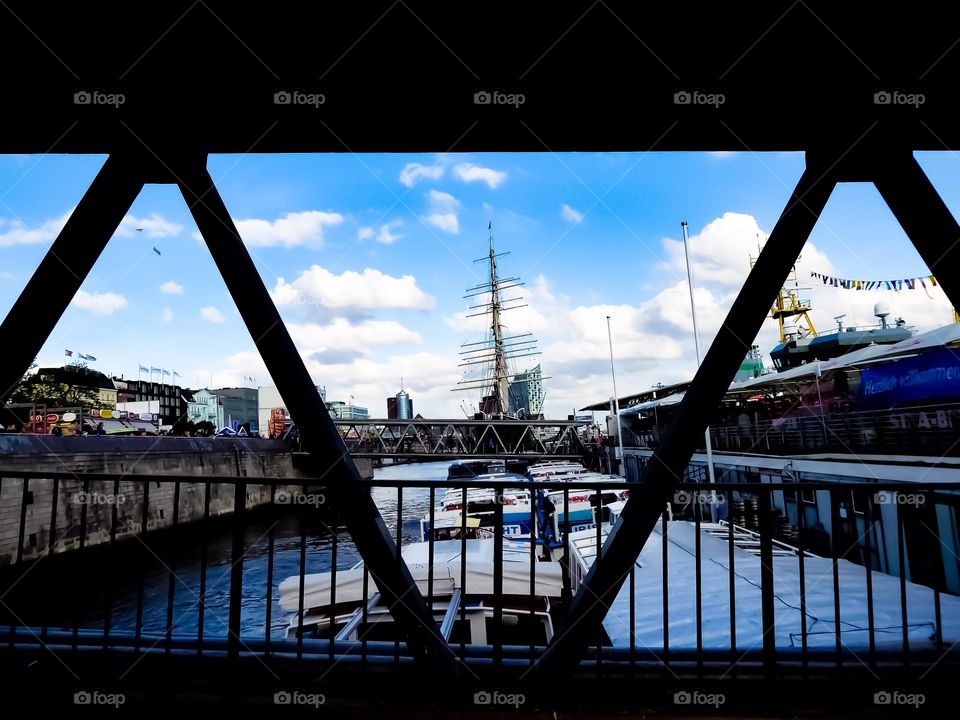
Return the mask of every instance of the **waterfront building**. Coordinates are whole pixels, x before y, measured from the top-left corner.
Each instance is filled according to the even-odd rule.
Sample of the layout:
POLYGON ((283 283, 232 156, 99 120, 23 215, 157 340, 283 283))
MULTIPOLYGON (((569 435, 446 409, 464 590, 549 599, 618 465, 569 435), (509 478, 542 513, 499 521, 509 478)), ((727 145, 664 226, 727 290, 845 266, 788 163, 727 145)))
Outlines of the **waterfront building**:
POLYGON ((228 387, 208 391, 218 398, 219 409, 221 416, 220 427, 234 424, 237 428, 244 427, 248 434, 255 435, 259 433, 259 411, 258 390, 254 388, 236 387, 228 387))
POLYGON ((542 416, 544 397, 541 368, 539 364, 533 368, 517 374, 509 385, 508 396, 508 413, 513 416, 520 416, 536 418, 542 416))
POLYGON ((403 420, 408 419, 412 419, 414 415, 413 410, 413 402, 409 395, 403 388, 394 396, 387 398, 387 418, 403 420))
POLYGON ((369 419, 369 410, 365 407, 346 403, 342 401, 333 401, 328 403, 328 408, 332 416, 337 419, 350 420, 360 420, 369 419))

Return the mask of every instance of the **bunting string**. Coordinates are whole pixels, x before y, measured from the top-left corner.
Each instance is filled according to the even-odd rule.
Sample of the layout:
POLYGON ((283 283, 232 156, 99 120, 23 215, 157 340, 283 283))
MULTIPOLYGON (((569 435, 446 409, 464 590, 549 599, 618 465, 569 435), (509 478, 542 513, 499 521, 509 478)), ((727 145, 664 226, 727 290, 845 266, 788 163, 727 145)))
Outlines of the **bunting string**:
POLYGON ((910 278, 883 280, 865 280, 840 278, 816 272, 811 272, 811 277, 816 280, 820 280, 823 285, 839 288, 858 291, 865 291, 882 290, 898 292, 905 290, 923 289, 929 298, 928 287, 936 287, 938 283, 934 275, 930 275, 910 278))

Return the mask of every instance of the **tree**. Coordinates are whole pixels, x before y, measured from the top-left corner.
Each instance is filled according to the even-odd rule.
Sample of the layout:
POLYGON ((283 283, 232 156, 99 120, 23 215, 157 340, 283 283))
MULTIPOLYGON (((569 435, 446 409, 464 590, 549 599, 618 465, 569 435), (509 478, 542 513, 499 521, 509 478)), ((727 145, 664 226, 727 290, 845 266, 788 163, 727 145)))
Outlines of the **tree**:
POLYGON ((43 381, 36 375, 28 375, 23 377, 19 384, 11 394, 9 400, 14 403, 28 403, 41 404, 51 407, 61 408, 76 407, 109 407, 112 403, 102 403, 96 390, 92 388, 73 386, 62 383, 43 381))

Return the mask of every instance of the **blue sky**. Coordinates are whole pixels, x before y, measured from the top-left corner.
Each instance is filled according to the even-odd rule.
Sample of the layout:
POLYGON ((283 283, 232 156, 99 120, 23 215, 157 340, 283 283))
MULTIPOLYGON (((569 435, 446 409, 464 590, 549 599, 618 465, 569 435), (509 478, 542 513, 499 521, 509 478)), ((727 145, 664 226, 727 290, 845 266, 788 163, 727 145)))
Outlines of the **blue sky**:
MULTIPOLYGON (((492 220, 498 250, 510 251, 501 271, 527 281, 521 293, 529 306, 506 316, 513 332, 533 331, 540 341, 549 415, 561 415, 611 395, 605 316, 611 314, 620 394, 687 377, 695 366, 678 223, 688 220, 703 341, 709 342, 747 271, 749 254, 772 228, 804 164, 800 154, 541 154, 211 156, 209 168, 317 383, 328 387, 329 399, 350 399, 383 416, 386 396, 399 389, 401 375, 418 411, 433 417, 462 415, 461 400, 472 406, 479 396, 448 392, 462 375, 456 365, 460 343, 482 338, 482 327, 464 319, 464 288, 482 281, 482 266, 471 261, 485 254, 488 220, 492 220)), ((138 363, 176 369, 189 386, 243 384, 252 375, 260 386, 271 382, 178 193, 172 186, 147 186, 37 359, 43 365, 63 363, 65 348, 97 356, 99 370, 136 376, 138 363)), ((0 311, 8 310, 105 158, 53 155, 0 157, 0 311)), ((836 190, 799 264, 801 281, 813 270, 855 279, 911 278, 928 272, 872 185, 844 185, 836 190)), ((943 293, 863 293, 817 288, 803 294, 814 299, 814 319, 823 330, 832 326, 835 314, 846 313, 848 322, 870 323, 874 301, 885 300, 910 323, 927 330, 951 321, 943 293)), ((960 212, 960 156, 930 153, 918 158, 954 213, 960 212)), ((776 342, 770 321, 758 339, 764 353, 776 342)))

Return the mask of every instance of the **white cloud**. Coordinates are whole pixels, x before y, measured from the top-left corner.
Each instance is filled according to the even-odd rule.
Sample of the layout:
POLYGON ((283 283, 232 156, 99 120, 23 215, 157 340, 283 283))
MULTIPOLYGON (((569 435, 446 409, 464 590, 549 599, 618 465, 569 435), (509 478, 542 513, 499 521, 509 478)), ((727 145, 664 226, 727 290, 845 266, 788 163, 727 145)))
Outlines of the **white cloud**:
POLYGON ((183 229, 180 224, 165 219, 161 214, 154 212, 143 218, 127 214, 121 221, 116 234, 123 237, 131 237, 135 235, 142 234, 152 238, 160 238, 179 235, 183 229))
POLYGON ((163 308, 162 318, 164 323, 168 323, 172 322, 174 317, 172 309, 168 307, 163 308))
POLYGON ((272 221, 260 219, 245 219, 234 221, 245 244, 252 246, 267 247, 273 246, 292 247, 304 245, 312 247, 321 247, 324 241, 323 234, 324 227, 337 225, 343 222, 344 216, 337 212, 306 211, 289 213, 272 221))
POLYGON ((72 301, 73 305, 81 309, 100 315, 109 315, 127 306, 127 299, 122 295, 111 292, 101 293, 89 293, 83 290, 78 290, 72 301))
POLYGON ((170 294, 170 295, 183 293, 183 286, 171 280, 164 283, 160 286, 160 291, 164 294, 170 294))
POLYGON ((454 167, 453 172, 458 179, 464 182, 470 182, 481 181, 486 183, 490 189, 495 189, 504 182, 507 176, 506 172, 467 163, 461 163, 454 167))
POLYGON ((431 189, 426 196, 428 200, 428 214, 420 219, 448 234, 459 234, 459 226, 457 212, 460 206, 460 201, 451 194, 431 189))
POLYGON ((45 244, 53 241, 57 236, 70 216, 72 210, 57 218, 48 219, 36 227, 29 227, 19 219, 12 219, 0 218, 0 247, 16 245, 45 244))
POLYGON ((561 209, 561 217, 568 222, 575 224, 580 223, 584 218, 583 214, 567 204, 562 204, 561 209))
MULTIPOLYGON (((51 242, 55 239, 73 212, 73 208, 59 217, 48 219, 34 227, 30 227, 20 220, 0 218, 0 247, 15 245, 44 244, 51 242)), ((182 230, 182 225, 166 220, 160 213, 151 213, 148 217, 140 218, 127 214, 122 220, 116 231, 116 236, 131 237, 138 234, 137 228, 142 228, 142 233, 152 238, 158 238, 178 235, 182 230)))
POLYGON ((363 227, 358 230, 358 240, 374 239, 381 244, 391 244, 400 239, 402 235, 394 233, 394 229, 402 226, 403 221, 398 219, 385 223, 380 226, 379 231, 375 231, 374 227, 363 227))
POLYGON ((376 238, 377 242, 384 244, 391 244, 401 238, 401 235, 393 233, 393 228, 398 228, 403 225, 402 220, 397 220, 382 224, 376 238))
POLYGON ((353 309, 366 310, 392 308, 425 310, 434 307, 435 299, 418 287, 414 275, 396 277, 384 274, 379 270, 368 268, 361 273, 349 270, 337 276, 319 265, 313 265, 292 282, 288 283, 280 277, 272 293, 275 302, 279 305, 312 305, 332 309, 353 309))
POLYGON ((443 177, 444 173, 444 168, 440 165, 426 166, 420 163, 409 163, 400 171, 399 180, 404 186, 411 188, 419 179, 424 178, 434 181, 436 181, 443 177))
POLYGON ((368 345, 383 345, 400 343, 409 344, 419 344, 421 340, 420 335, 395 321, 386 321, 370 320, 354 324, 343 318, 337 318, 329 324, 307 323, 302 324, 292 323, 288 324, 288 328, 296 345, 308 355, 315 352, 336 348, 348 348, 363 352, 368 345))
POLYGON ((215 306, 208 306, 201 309, 200 314, 202 318, 212 323, 223 323, 225 319, 221 312, 215 306))

